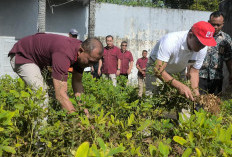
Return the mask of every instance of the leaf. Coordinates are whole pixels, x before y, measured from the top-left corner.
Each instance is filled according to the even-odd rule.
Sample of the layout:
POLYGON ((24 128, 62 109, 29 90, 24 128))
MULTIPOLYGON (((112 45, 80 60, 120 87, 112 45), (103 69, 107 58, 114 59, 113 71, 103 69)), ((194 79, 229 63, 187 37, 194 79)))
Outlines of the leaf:
POLYGON ((30 97, 30 94, 28 92, 22 91, 21 92, 21 97, 28 98, 30 97))
POLYGON ((15 145, 16 149, 17 147, 21 147, 23 145, 18 143, 16 144, 15 145))
POLYGON ((108 154, 106 155, 109 156, 113 156, 113 155, 124 151, 125 149, 125 147, 121 146, 116 148, 111 148, 108 154))
POLYGON ((25 87, 25 83, 22 79, 18 79, 19 85, 21 89, 24 89, 25 87))
POLYGON ((4 131, 4 128, 0 127, 0 132, 4 131))
POLYGON ((16 153, 15 149, 13 147, 7 146, 3 146, 2 149, 7 152, 14 154, 16 153))
POLYGON ((115 119, 113 115, 111 115, 111 119, 112 123, 114 123, 114 119, 115 119))
POLYGON ((226 131, 222 128, 221 127, 219 137, 219 141, 223 142, 223 144, 226 140, 226 131))
POLYGON ((128 126, 132 126, 132 124, 134 121, 134 116, 135 118, 134 114, 131 114, 129 118, 128 116, 128 126))
POLYGON ((164 157, 168 157, 169 153, 169 146, 166 145, 161 142, 159 144, 159 150, 160 152, 164 157))
POLYGON ((231 155, 232 155, 232 149, 230 148, 225 148, 225 150, 224 148, 225 152, 231 155))
POLYGON ((151 156, 155 156, 155 153, 157 149, 154 145, 149 145, 149 151, 151 156))
POLYGON ((194 140, 193 134, 190 130, 190 133, 188 135, 189 140, 192 146, 194 146, 193 140, 194 140))
POLYGON ((97 138, 97 140, 100 146, 103 150, 105 152, 107 148, 106 147, 104 141, 103 142, 102 138, 97 138))
POLYGON ((188 142, 183 138, 178 136, 174 136, 173 139, 174 141, 182 145, 183 145, 188 142))
POLYGON ((91 148, 90 152, 93 152, 96 157, 101 157, 101 155, 97 148, 97 147, 94 143, 91 148))
POLYGON ((89 142, 85 142, 81 144, 78 148, 76 152, 75 157, 87 157, 88 156, 89 148, 89 142))
POLYGON ((132 132, 126 134, 127 140, 129 140, 132 136, 132 132))
POLYGON ((51 148, 52 146, 52 144, 49 140, 47 143, 48 148, 51 148))
POLYGON ((151 125, 152 121, 147 119, 145 122, 141 122, 140 127, 136 130, 141 131, 142 131, 149 127, 151 125))
POLYGON ((187 148, 182 155, 182 157, 189 157, 191 155, 192 151, 192 149, 191 148, 187 148))
POLYGON ((0 148, 0 156, 2 157, 2 153, 3 153, 1 146, 0 148))
POLYGON ((195 148, 197 155, 197 157, 201 157, 202 153, 201 152, 198 148, 195 148))

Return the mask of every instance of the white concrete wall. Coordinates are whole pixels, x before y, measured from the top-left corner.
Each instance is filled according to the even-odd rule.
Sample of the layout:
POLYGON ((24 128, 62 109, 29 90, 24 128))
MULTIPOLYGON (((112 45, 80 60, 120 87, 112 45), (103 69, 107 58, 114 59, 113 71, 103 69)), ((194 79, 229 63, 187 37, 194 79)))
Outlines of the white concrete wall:
POLYGON ((87 35, 88 31, 87 32, 88 26, 88 8, 83 6, 79 6, 77 2, 71 2, 64 5, 57 7, 53 8, 53 14, 51 9, 48 5, 47 7, 46 14, 46 30, 47 32, 51 32, 68 33, 68 32, 71 28, 75 28, 79 33, 79 39, 84 40, 87 35))
POLYGON ((13 77, 17 76, 16 75, 16 73, 14 73, 11 67, 10 62, 8 55, 9 52, 11 48, 12 48, 16 41, 14 37, 0 37, 0 55, 1 53, 0 58, 0 78, 3 75, 7 74, 13 77))
MULTIPOLYGON (((7 55, 10 50, 15 42, 23 37, 33 34, 37 32, 37 27, 38 5, 38 0, 0 0, 0 76, 5 75, 3 74, 8 74, 12 76, 16 76, 11 68, 9 59, 7 55)), ((88 10, 86 6, 80 6, 77 1, 74 1, 58 7, 53 8, 53 14, 48 4, 47 3, 46 18, 46 32, 51 32, 61 34, 67 36, 70 29, 75 27, 79 32, 79 39, 83 40, 86 38, 88 31, 87 32, 88 24, 88 10)))
POLYGON ((37 32, 37 23, 38 5, 38 1, 34 0, 0 0, 0 36, 13 36, 17 38, 15 39, 19 39, 23 37, 37 32))
MULTIPOLYGON (((110 34, 115 37, 115 45, 120 46, 121 41, 124 40, 128 41, 128 49, 133 53, 134 61, 141 57, 141 53, 143 49, 150 51, 160 37, 169 32, 184 30, 188 30, 191 26, 194 23, 201 20, 208 20, 209 12, 169 9, 153 8, 141 7, 132 7, 103 3, 96 5, 96 11, 95 16, 96 20, 95 27, 95 36, 100 37, 100 38, 105 46, 105 36, 110 34)), ((37 12, 37 1, 23 0, 19 1, 15 0, 0 0, 0 36, 13 36, 15 32, 20 32, 17 38, 19 38, 36 32, 37 12), (26 12, 24 11, 20 12, 20 10, 25 10, 29 8, 30 6, 32 10, 26 12), (16 11, 17 16, 14 16, 16 11), (13 9, 15 12, 11 13, 13 9), (15 19, 20 17, 20 19, 15 19)), ((70 28, 76 28, 80 33, 80 39, 82 40, 86 37, 88 30, 88 8, 86 7, 81 8, 74 3, 67 3, 69 4, 54 8, 54 14, 52 14, 50 9, 47 5, 46 31, 51 32, 67 33, 70 28)), ((134 63, 132 73, 129 77, 130 81, 136 83, 137 79, 137 70, 134 63)), ((0 49, 0 56, 11 49, 12 45, 6 44, 7 45, 5 49, 0 49)), ((4 70, 1 69, 0 74, 1 76, 4 70)), ((5 41, 6 39, 0 41, 1 42, 5 41)), ((0 44, 5 45, 4 43, 0 44)))
MULTIPOLYGON (((209 16, 211 12, 198 11, 175 9, 167 9, 157 8, 139 7, 125 6, 105 3, 101 3, 96 5, 96 9, 95 18, 96 16, 95 36, 100 37, 105 46, 105 36, 110 35, 115 36, 115 45, 120 46, 121 41, 124 40, 128 41, 128 48, 133 54, 135 62, 138 58, 142 56, 142 49, 147 49, 149 54, 158 39, 165 34, 170 32, 186 30, 189 30, 194 23, 200 21, 208 21, 209 16)), ((129 77, 131 82, 137 82, 137 70, 134 63, 132 73, 129 77)))

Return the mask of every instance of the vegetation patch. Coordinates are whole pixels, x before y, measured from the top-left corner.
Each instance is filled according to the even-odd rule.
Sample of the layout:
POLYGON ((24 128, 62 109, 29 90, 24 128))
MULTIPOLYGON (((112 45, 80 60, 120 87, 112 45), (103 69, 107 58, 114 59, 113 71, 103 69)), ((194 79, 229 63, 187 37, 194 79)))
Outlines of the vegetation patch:
MULTIPOLYGON (((60 106, 51 96, 48 110, 43 110, 40 106, 44 100, 44 94, 41 89, 37 91, 33 91, 28 87, 24 83, 21 79, 13 79, 9 76, 5 76, 0 79, 0 156, 79 156, 83 157, 88 156, 104 157, 109 156, 144 156, 148 157, 157 156, 216 156, 232 156, 232 141, 231 137, 232 133, 232 100, 222 100, 220 107, 220 113, 215 115, 202 109, 195 111, 192 102, 179 95, 175 90, 166 84, 160 86, 160 93, 152 98, 143 97, 141 100, 137 98, 137 87, 127 86, 124 78, 119 78, 119 83, 115 88, 110 81, 102 78, 98 80, 93 79, 90 74, 85 74, 83 78, 85 93, 79 98, 75 98, 70 87, 68 92, 71 100, 78 112, 70 114, 60 108, 60 106), (190 118, 180 114, 181 108, 191 109, 193 113, 190 118), (171 114, 175 115, 179 113, 179 119, 169 118, 171 114), (83 111, 86 107, 89 111, 90 115, 88 118, 83 111)), ((70 78, 68 84, 71 85, 70 78)))

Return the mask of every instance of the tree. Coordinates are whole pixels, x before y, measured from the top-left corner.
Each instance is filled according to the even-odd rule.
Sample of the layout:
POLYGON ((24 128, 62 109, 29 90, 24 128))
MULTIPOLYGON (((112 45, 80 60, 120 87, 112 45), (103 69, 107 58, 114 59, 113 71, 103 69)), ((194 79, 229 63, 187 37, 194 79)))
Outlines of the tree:
POLYGON ((215 11, 219 9, 219 6, 220 0, 194 0, 194 2, 190 7, 191 10, 195 10, 210 11, 215 11))

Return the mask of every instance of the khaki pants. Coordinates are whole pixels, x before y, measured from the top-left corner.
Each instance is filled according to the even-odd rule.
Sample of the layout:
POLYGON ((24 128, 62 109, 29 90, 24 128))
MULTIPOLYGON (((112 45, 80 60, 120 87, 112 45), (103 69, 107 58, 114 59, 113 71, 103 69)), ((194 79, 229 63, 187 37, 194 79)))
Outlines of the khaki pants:
POLYGON ((26 84, 30 86, 35 90, 39 89, 41 86, 42 88, 46 94, 45 95, 45 100, 43 104, 40 104, 40 106, 44 109, 46 108, 47 110, 49 99, 47 91, 46 93, 47 87, 47 86, 41 73, 41 71, 39 67, 35 64, 34 63, 20 64, 15 64, 15 55, 11 55, 10 58, 10 63, 14 72, 16 72, 22 80, 24 80, 26 84))
POLYGON ((138 96, 141 97, 142 97, 144 87, 145 81, 146 78, 140 75, 138 75, 138 85, 139 89, 138 96))
POLYGON ((103 78, 106 78, 112 80, 114 86, 116 86, 117 83, 116 74, 103 74, 103 78))

